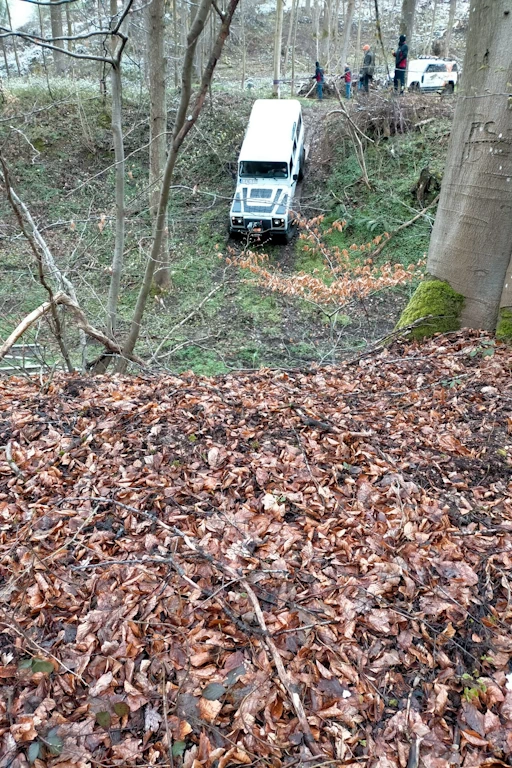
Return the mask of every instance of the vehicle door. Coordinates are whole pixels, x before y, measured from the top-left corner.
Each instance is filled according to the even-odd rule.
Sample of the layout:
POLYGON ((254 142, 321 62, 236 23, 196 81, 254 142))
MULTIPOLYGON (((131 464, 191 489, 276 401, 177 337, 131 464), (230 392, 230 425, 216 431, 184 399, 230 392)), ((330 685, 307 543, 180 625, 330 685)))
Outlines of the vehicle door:
POLYGON ((429 90, 437 90, 443 87, 446 81, 446 64, 443 62, 435 62, 428 65, 422 78, 422 89, 429 90))

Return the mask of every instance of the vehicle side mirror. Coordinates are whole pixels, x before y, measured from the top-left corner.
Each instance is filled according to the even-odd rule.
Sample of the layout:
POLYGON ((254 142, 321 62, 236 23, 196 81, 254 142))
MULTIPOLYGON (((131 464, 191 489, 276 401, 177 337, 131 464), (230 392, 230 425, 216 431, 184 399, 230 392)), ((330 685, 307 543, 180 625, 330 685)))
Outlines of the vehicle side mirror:
POLYGON ((294 181, 298 180, 298 174, 293 174, 293 179, 294 181))

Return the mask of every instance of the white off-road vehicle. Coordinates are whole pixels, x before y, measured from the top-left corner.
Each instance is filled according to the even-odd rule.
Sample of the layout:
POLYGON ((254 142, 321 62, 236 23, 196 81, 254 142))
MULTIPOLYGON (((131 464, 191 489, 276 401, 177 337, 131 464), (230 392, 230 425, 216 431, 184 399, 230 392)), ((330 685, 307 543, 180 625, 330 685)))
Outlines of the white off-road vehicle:
POLYGON ((442 59, 434 57, 423 56, 408 62, 406 85, 408 89, 412 91, 427 92, 440 91, 453 92, 457 83, 458 73, 457 63, 454 61, 442 59))
POLYGON ((236 189, 230 212, 230 235, 250 235, 258 239, 264 236, 290 241, 295 231, 293 219, 293 201, 297 184, 303 177, 305 164, 304 127, 300 102, 296 100, 261 99, 254 102, 238 161, 236 189))

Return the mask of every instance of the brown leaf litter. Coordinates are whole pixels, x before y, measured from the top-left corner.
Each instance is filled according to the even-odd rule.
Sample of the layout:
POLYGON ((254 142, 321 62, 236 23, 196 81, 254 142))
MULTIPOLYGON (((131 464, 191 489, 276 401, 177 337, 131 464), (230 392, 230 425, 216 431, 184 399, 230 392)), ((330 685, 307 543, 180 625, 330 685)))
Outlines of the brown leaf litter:
POLYGON ((140 378, 57 376, 46 391, 37 380, 11 379, 0 382, 0 622, 0 768, 101 766, 150 765, 220 768, 231 765, 306 766, 469 768, 512 765, 512 640, 511 351, 475 333, 460 333, 419 345, 394 344, 384 352, 333 368, 229 374, 211 380, 190 375, 140 378))

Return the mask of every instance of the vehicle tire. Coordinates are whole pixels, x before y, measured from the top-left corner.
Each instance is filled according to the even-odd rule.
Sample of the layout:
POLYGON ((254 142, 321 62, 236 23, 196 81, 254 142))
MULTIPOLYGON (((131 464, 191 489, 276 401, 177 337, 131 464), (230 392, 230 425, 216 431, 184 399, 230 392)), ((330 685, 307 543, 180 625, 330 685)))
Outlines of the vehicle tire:
POLYGON ((445 85, 444 92, 447 94, 453 94, 454 90, 454 83, 452 82, 450 82, 445 85))
POLYGON ((298 174, 298 181, 302 181, 304 177, 305 163, 305 149, 303 148, 302 150, 298 174))
POLYGON ((297 230, 297 229, 296 225, 291 224, 289 227, 282 236, 284 244, 290 244, 296 234, 297 230))
POLYGON ((409 86, 409 90, 412 92, 418 93, 420 90, 420 85, 418 82, 414 82, 409 86))

